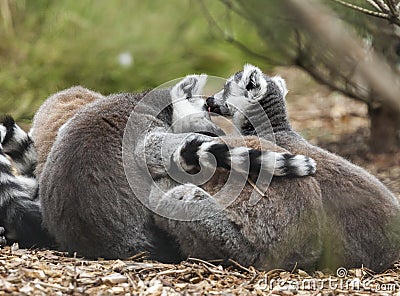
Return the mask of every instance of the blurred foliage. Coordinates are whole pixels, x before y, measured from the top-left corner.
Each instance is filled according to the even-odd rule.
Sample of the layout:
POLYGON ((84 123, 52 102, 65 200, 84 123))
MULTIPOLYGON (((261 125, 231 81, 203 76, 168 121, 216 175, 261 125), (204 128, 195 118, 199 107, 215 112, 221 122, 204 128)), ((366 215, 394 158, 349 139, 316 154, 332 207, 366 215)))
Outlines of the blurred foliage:
MULTIPOLYGON (((19 119, 30 120, 40 104, 51 94, 62 89, 79 84, 105 94, 127 91, 136 91, 157 86, 166 81, 192 73, 205 73, 224 77, 242 67, 245 62, 256 63, 264 68, 276 65, 293 65, 296 55, 292 28, 287 16, 281 13, 280 1, 265 0, 268 7, 257 22, 270 30, 260 30, 242 15, 255 15, 241 10, 234 6, 235 1, 223 0, 172 0, 168 1, 156 0, 149 1, 127 0, 83 0, 79 1, 59 0, 0 0, 0 113, 10 113, 19 119), (120 62, 121 55, 127 59, 128 64, 124 65, 120 62), (235 40, 240 40, 240 44, 230 44, 235 40)), ((335 4, 328 0, 322 0, 330 5, 367 40, 376 32, 382 27, 369 17, 335 4)), ((254 9, 262 2, 252 1, 254 9)))
MULTIPOLYGON (((228 39, 234 39, 236 43, 240 43, 245 46, 245 52, 258 57, 262 64, 290 66, 297 66, 308 72, 317 81, 328 86, 333 90, 338 90, 351 97, 368 103, 373 100, 369 97, 378 95, 369 92, 370 88, 367 81, 360 81, 352 65, 345 66, 342 57, 337 55, 331 47, 325 42, 324 38, 317 38, 302 25, 296 15, 291 14, 292 6, 291 1, 257 0, 220 0, 231 12, 234 17, 239 17, 246 21, 245 27, 250 31, 254 28, 259 36, 258 41, 262 45, 246 41, 245 31, 239 29, 230 34, 228 39)), ((373 48, 394 71, 398 71, 400 67, 400 30, 394 25, 385 20, 361 13, 330 0, 319 0, 315 3, 321 2, 335 11, 337 17, 343 20, 343 25, 358 35, 362 41, 361 45, 366 53, 373 48)), ((215 23, 220 24, 219 32, 229 27, 221 21, 224 17, 222 12, 217 10, 214 14, 210 12, 211 17, 215 23)), ((351 3, 367 7, 365 0, 355 0, 351 3)), ((207 4, 211 4, 211 0, 207 0, 207 4)))
MULTIPOLYGON (((244 62, 251 62, 255 59, 247 56, 240 50, 210 33, 210 28, 201 5, 197 1, 161 0, 144 1, 132 0, 84 0, 78 1, 60 0, 56 1, 46 0, 2 0, 0 31, 0 113, 10 113, 21 120, 29 120, 42 102, 51 94, 62 89, 79 84, 105 94, 127 91, 136 91, 157 86, 166 81, 192 73, 206 72, 211 75, 225 75, 239 69, 244 62), (120 55, 125 56, 127 64, 123 65, 119 60, 120 55)), ((228 10, 221 3, 213 1, 207 5, 210 10, 222 12, 228 10)), ((237 18, 234 23, 245 31, 244 20, 237 18)))

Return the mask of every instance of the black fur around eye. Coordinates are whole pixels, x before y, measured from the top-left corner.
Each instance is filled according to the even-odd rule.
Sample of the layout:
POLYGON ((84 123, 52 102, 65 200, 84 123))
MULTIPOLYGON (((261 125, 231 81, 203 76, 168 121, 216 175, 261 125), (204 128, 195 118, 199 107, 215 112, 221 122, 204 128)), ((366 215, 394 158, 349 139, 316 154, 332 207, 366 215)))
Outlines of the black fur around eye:
POLYGON ((248 84, 246 86, 246 90, 249 91, 256 88, 256 85, 254 81, 250 80, 248 84))

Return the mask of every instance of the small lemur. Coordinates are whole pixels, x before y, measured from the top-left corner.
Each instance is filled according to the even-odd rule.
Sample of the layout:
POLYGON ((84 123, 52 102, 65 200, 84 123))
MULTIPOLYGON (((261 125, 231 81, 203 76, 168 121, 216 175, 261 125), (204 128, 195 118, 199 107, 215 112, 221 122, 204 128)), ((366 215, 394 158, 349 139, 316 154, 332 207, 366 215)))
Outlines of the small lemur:
POLYGON ((280 77, 270 77, 262 73, 260 69, 251 65, 245 65, 243 70, 230 77, 220 92, 207 99, 207 103, 213 112, 225 115, 233 115, 233 121, 236 126, 241 129, 243 135, 254 135, 257 125, 265 121, 269 120, 272 126, 277 145, 296 153, 300 153, 316 159, 318 166, 318 172, 315 177, 321 189, 324 212, 327 218, 324 252, 320 260, 320 268, 329 267, 333 269, 342 266, 349 268, 363 265, 376 271, 381 271, 390 266, 395 260, 399 259, 400 247, 400 208, 398 199, 380 182, 373 176, 361 168, 338 156, 320 148, 312 145, 293 130, 288 119, 285 101, 287 90, 285 81, 280 77))
MULTIPOLYGON (((138 102, 146 93, 135 95, 123 94, 97 100, 79 111, 59 132, 40 179, 40 187, 44 217, 44 224, 56 238, 63 248, 91 257, 122 258, 130 256, 136 251, 150 251, 156 259, 163 259, 174 247, 163 232, 153 223, 151 214, 134 196, 127 183, 122 164, 121 151, 122 137, 129 116, 138 102)), ((177 116, 177 102, 172 101, 173 108, 167 108, 157 117, 151 114, 157 104, 163 101, 171 104, 171 98, 168 90, 147 93, 151 96, 151 102, 142 118, 151 129, 148 135, 146 145, 153 154, 148 157, 149 170, 158 178, 164 174, 156 156, 160 154, 160 139, 164 139, 172 155, 172 159, 184 168, 189 169, 201 165, 208 166, 208 152, 217 158, 217 166, 227 169, 242 168, 241 164, 235 165, 235 159, 242 160, 239 156, 248 153, 250 157, 250 172, 265 169, 278 175, 294 174, 307 176, 315 171, 314 162, 310 159, 285 153, 263 152, 240 147, 229 150, 228 146, 211 138, 194 134, 188 135, 180 135, 162 132, 165 128, 172 124, 172 119, 177 116), (276 157, 278 166, 274 168, 275 159, 276 157), (184 142, 180 147, 175 144, 184 142)), ((172 96, 184 93, 190 106, 205 107, 194 100, 191 94, 201 90, 205 77, 189 76, 171 90, 172 96)), ((175 195, 182 190, 192 192, 199 189, 192 185, 181 185, 171 191, 175 195)), ((204 129, 212 133, 219 131, 205 115, 207 122, 204 129)), ((191 127, 180 124, 178 129, 180 133, 191 127)), ((205 125, 200 121, 192 123, 196 126, 205 125)))
MULTIPOLYGON (((8 243, 18 242, 21 247, 37 247, 48 246, 52 244, 52 240, 47 231, 42 226, 42 219, 40 202, 37 197, 37 181, 33 176, 36 160, 35 150, 31 138, 21 129, 17 126, 11 117, 5 117, 0 125, 0 224, 2 227, 3 233, 6 238, 8 243), (13 173, 13 166, 18 170, 17 175, 13 173), (13 163, 12 165, 8 157, 12 158, 13 163)), ((4 236, 1 242, 6 243, 4 236)))

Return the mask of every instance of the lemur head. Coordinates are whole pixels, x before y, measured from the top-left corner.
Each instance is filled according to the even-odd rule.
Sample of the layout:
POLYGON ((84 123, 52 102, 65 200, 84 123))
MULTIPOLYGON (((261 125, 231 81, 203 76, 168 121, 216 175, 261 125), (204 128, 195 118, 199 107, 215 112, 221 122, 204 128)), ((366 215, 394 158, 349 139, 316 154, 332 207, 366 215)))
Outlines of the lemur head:
POLYGON ((288 92, 285 81, 284 79, 278 76, 270 77, 264 74, 259 68, 249 64, 246 64, 241 72, 240 71, 228 78, 222 90, 214 95, 215 96, 207 98, 207 104, 210 108, 212 112, 222 115, 234 115, 239 110, 244 110, 253 104, 258 103, 263 99, 266 99, 268 95, 280 96, 283 100, 288 92))
MULTIPOLYGON (((171 97, 172 102, 174 109, 182 107, 186 107, 190 109, 185 112, 195 111, 198 112, 207 111, 204 99, 202 93, 204 87, 207 81, 207 74, 202 74, 200 75, 188 75, 176 84, 170 91, 171 97)), ((184 112, 186 110, 178 110, 184 112)), ((185 115, 184 113, 180 115, 185 115)))
POLYGON ((203 89, 207 81, 207 74, 202 74, 200 75, 189 75, 184 78, 175 85, 172 88, 170 92, 173 110, 173 130, 175 133, 196 132, 215 136, 216 135, 224 135, 223 131, 214 124, 211 120, 205 100, 204 101, 203 89))

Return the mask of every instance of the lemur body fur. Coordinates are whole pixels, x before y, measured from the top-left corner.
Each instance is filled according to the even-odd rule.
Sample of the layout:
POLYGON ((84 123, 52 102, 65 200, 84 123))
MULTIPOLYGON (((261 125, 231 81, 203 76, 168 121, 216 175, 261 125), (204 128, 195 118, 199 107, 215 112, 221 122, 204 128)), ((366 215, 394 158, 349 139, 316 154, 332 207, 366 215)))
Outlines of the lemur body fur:
POLYGON ((360 167, 355 165, 341 157, 311 144, 293 130, 288 119, 285 101, 287 90, 285 81, 279 77, 269 77, 262 73, 260 69, 251 65, 246 65, 243 70, 237 73, 228 79, 223 90, 207 100, 208 104, 213 111, 226 115, 233 115, 233 122, 241 130, 243 135, 254 135, 257 125, 268 119, 272 126, 277 145, 296 153, 304 154, 315 159, 318 164, 318 171, 314 176, 321 188, 324 213, 327 219, 327 223, 325 227, 325 243, 323 255, 319 261, 320 268, 328 267, 334 270, 341 265, 347 268, 365 266, 376 271, 381 271, 389 267, 400 256, 400 207, 398 199, 376 178, 360 167))

